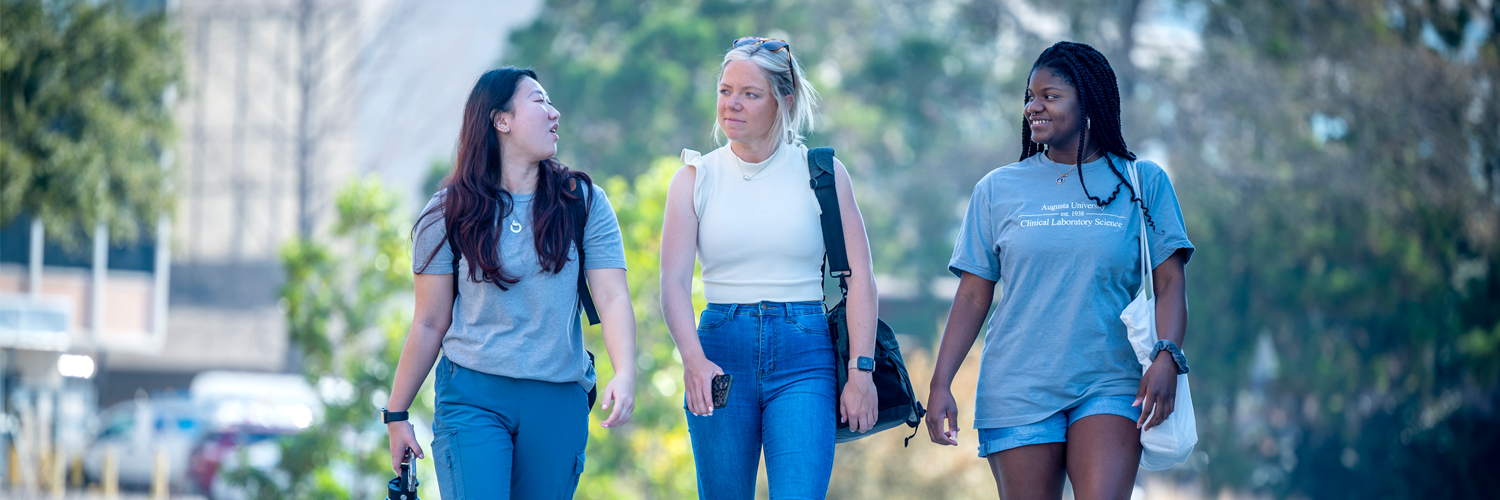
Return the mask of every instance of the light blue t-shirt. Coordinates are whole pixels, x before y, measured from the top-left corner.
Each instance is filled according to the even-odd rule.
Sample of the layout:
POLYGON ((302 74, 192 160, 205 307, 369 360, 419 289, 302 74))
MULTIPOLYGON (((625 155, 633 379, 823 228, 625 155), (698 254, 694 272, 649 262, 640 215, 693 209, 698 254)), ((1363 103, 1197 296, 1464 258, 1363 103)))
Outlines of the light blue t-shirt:
MULTIPOLYGON (((1090 396, 1136 395, 1142 369, 1129 343, 1125 326, 1118 317, 1140 288, 1140 207, 1103 159, 1081 166, 1090 193, 1105 200, 1118 184, 1121 194, 1103 209, 1086 197, 1075 171, 1060 185, 1055 180, 1073 165, 1060 165, 1039 154, 991 172, 977 183, 959 233, 949 270, 959 276, 963 271, 999 283, 1000 302, 989 321, 983 351, 976 400, 975 428, 1001 428, 1035 423, 1090 396)), ((1146 203, 1154 227, 1148 239, 1153 269, 1180 248, 1190 257, 1193 248, 1186 235, 1177 198, 1165 171, 1150 161, 1138 161, 1146 203)), ((1116 167, 1128 180, 1128 160, 1111 156, 1116 167)))
MULTIPOLYGON (((531 194, 513 195, 514 209, 499 222, 499 249, 504 270, 521 280, 503 291, 493 283, 476 283, 468 278, 470 259, 459 260, 459 295, 453 307, 452 322, 443 339, 442 349, 452 362, 475 371, 514 378, 560 383, 577 382, 586 390, 593 388, 596 380, 583 344, 577 294, 578 254, 570 239, 569 260, 560 273, 542 272, 533 241, 531 194)), ((604 191, 595 184, 584 236, 585 269, 626 268, 626 263, 617 218, 604 191)), ((440 193, 431 199, 422 214, 438 206, 437 211, 417 223, 412 253, 414 274, 452 274, 453 256, 446 242, 446 229, 440 204, 444 195, 440 193)))

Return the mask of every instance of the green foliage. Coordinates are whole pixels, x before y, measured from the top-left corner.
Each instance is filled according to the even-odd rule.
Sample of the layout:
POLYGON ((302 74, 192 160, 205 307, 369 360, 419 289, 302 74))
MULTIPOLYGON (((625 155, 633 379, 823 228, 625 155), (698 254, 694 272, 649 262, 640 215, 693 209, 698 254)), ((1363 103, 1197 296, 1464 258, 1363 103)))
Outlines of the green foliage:
MULTIPOLYGON (((627 273, 637 325, 637 371, 636 409, 631 423, 623 428, 604 429, 597 426, 609 413, 601 409, 594 413, 590 427, 589 460, 577 492, 578 498, 601 499, 690 498, 696 495, 696 480, 682 403, 684 395, 680 357, 666 329, 660 310, 659 264, 661 223, 668 184, 681 164, 676 158, 666 157, 655 159, 650 168, 630 182, 619 176, 600 181, 616 211, 625 246, 627 273)), ((599 327, 586 327, 586 344, 603 346, 599 327)), ((613 376, 614 368, 600 362, 599 379, 603 384, 613 376)), ((700 308, 706 304, 701 295, 701 285, 695 279, 694 302, 700 308)))
POLYGON ((116 240, 132 240, 155 223, 158 217, 173 210, 168 171, 161 167, 161 153, 170 149, 175 135, 170 107, 181 64, 178 38, 164 11, 140 15, 127 11, 122 2, 62 1, 0 1, 0 131, 0 225, 6 225, 25 212, 40 218, 53 236, 65 243, 72 243, 79 231, 104 222, 116 240))
MULTIPOLYGON (((283 246, 281 260, 288 277, 282 293, 292 344, 302 358, 301 372, 317 387, 325 402, 320 417, 302 433, 280 439, 280 460, 271 472, 245 467, 226 472, 229 482, 243 486, 255 498, 317 498, 340 499, 374 496, 390 473, 385 429, 378 421, 377 402, 385 399, 411 320, 410 291, 413 287, 407 230, 411 228, 396 191, 373 177, 353 180, 335 194, 336 216, 329 241, 292 240, 283 246)), ((431 403, 419 397, 411 408, 414 415, 431 420, 431 403)), ((418 461, 424 480, 432 478, 430 461, 418 461)), ((435 499, 436 490, 425 484, 421 495, 435 499)))
POLYGON ((1226 2, 1209 5, 1202 70, 1190 78, 1153 80, 1162 93, 1178 96, 1177 132, 1162 134, 1173 152, 1174 176, 1193 239, 1201 248, 1193 263, 1191 352, 1197 353, 1195 389, 1210 485, 1244 487, 1277 495, 1322 498, 1413 498, 1468 497, 1489 491, 1479 465, 1499 454, 1486 410, 1500 400, 1495 377, 1495 331, 1500 331, 1500 245, 1493 225, 1500 213, 1494 181, 1500 170, 1500 127, 1492 87, 1500 73, 1494 37, 1484 41, 1472 66, 1406 33, 1428 21, 1442 26, 1453 11, 1414 9, 1397 22, 1393 8, 1366 2, 1326 2, 1295 8, 1274 2, 1226 2), (1319 136, 1319 119, 1347 125, 1347 133, 1319 136))
MULTIPOLYGON (((1491 2, 1277 2, 1231 1, 1033 2, 1029 10, 986 0, 934 3, 887 0, 807 2, 702 0, 627 2, 549 1, 535 24, 512 35, 506 63, 536 67, 564 117, 560 159, 602 177, 670 170, 681 147, 708 151, 717 64, 730 39, 751 34, 786 38, 822 96, 818 128, 808 144, 835 146, 851 173, 871 237, 877 273, 910 279, 922 290, 945 270, 963 201, 980 175, 1015 160, 1022 93, 1030 59, 1055 40, 1038 37, 1037 16, 1056 16, 1067 28, 1061 37, 1093 44, 1109 56, 1122 81, 1124 135, 1136 152, 1168 164, 1197 253, 1189 267, 1192 313, 1187 350, 1193 359, 1202 455, 1169 475, 1200 480, 1209 488, 1323 498, 1466 496, 1482 490, 1481 482, 1437 478, 1477 478, 1496 455, 1493 415, 1500 367, 1500 161, 1498 32, 1466 40, 1471 23, 1496 16, 1491 2), (1150 7, 1172 9, 1202 33, 1202 53, 1136 65, 1137 25, 1150 7), (1342 134, 1323 126, 1336 121, 1342 134)), ((918 299, 882 300, 882 315, 900 331, 930 340, 947 304, 920 293, 918 299)), ((621 462, 600 461, 585 484, 659 485, 668 480, 621 462)), ((627 431, 678 439, 681 395, 661 393, 672 405, 659 422, 645 416, 627 431)), ((681 384, 658 355, 657 368, 642 371, 640 405, 654 405, 653 378, 681 384)), ((639 316, 641 345, 668 341, 653 307, 639 316)), ((627 247, 649 250, 660 216, 625 234, 627 247)), ((656 255, 630 255, 632 287, 654 289, 656 275, 636 272, 656 255)), ((591 450, 622 457, 629 446, 601 434, 591 450)), ((633 199, 612 188, 622 212, 648 200, 638 178, 633 199)), ((610 498, 618 489, 590 486, 580 496, 610 498)), ((656 297, 636 291, 638 308, 656 297)))

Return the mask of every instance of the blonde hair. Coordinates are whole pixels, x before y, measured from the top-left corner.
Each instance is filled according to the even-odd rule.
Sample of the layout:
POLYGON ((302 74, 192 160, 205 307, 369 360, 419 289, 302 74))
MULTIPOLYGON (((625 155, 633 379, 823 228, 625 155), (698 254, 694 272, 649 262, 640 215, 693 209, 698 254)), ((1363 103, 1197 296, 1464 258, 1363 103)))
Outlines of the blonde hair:
MULTIPOLYGON (((719 80, 722 80, 724 70, 731 61, 747 61, 755 63, 762 71, 774 90, 773 94, 777 103, 777 118, 772 127, 771 136, 781 138, 787 144, 800 144, 805 133, 813 130, 817 93, 806 79, 803 69, 792 54, 790 46, 784 48, 785 55, 764 48, 763 44, 757 43, 734 48, 726 53, 720 67, 719 80), (795 96, 793 106, 787 106, 786 96, 795 96)), ((713 133, 717 144, 722 130, 715 119, 713 133)))

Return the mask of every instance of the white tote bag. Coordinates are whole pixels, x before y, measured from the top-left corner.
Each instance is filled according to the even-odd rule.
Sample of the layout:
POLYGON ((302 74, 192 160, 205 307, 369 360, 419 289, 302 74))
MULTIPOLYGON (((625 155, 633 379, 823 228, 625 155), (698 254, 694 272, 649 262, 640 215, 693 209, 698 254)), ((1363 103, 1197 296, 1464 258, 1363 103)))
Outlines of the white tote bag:
MULTIPOLYGON (((1188 458, 1197 442, 1197 431, 1187 375, 1178 374, 1174 411, 1165 421, 1141 434, 1141 441, 1143 448, 1140 466, 1148 470, 1163 470, 1184 462, 1188 458)), ((1143 368, 1143 372, 1151 366, 1154 345, 1158 339, 1155 316, 1155 303, 1150 270, 1150 250, 1147 240, 1148 233, 1143 210, 1140 229, 1141 287, 1133 301, 1125 308, 1120 317, 1126 326, 1130 342, 1143 368)), ((1145 198, 1137 166, 1131 161, 1129 172, 1139 198, 1145 198)))

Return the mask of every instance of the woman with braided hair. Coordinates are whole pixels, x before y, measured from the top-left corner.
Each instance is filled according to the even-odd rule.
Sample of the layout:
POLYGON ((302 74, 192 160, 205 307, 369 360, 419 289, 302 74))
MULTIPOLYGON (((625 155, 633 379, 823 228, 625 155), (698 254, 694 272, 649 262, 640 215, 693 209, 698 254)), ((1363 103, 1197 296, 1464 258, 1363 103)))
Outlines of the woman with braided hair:
POLYGON ((985 339, 976 400, 975 427, 979 429, 979 455, 988 459, 1002 499, 1059 499, 1067 476, 1078 499, 1130 498, 1141 453, 1140 433, 1163 422, 1172 413, 1178 373, 1188 370, 1180 349, 1187 321, 1184 268, 1193 251, 1170 180, 1158 164, 1139 159, 1127 149, 1120 130, 1120 96, 1114 73, 1104 56, 1088 45, 1062 41, 1045 50, 1034 64, 1028 81, 1020 161, 990 172, 975 186, 949 268, 962 278, 946 326, 931 383, 927 424, 933 442, 957 446, 957 407, 950 384, 984 322, 999 282, 1001 297, 985 339), (1150 368, 1143 374, 1119 316, 1141 285, 1139 237, 1145 208, 1158 332, 1163 340, 1150 368), (1125 176, 1132 161, 1140 172, 1140 186, 1133 185, 1125 176))

